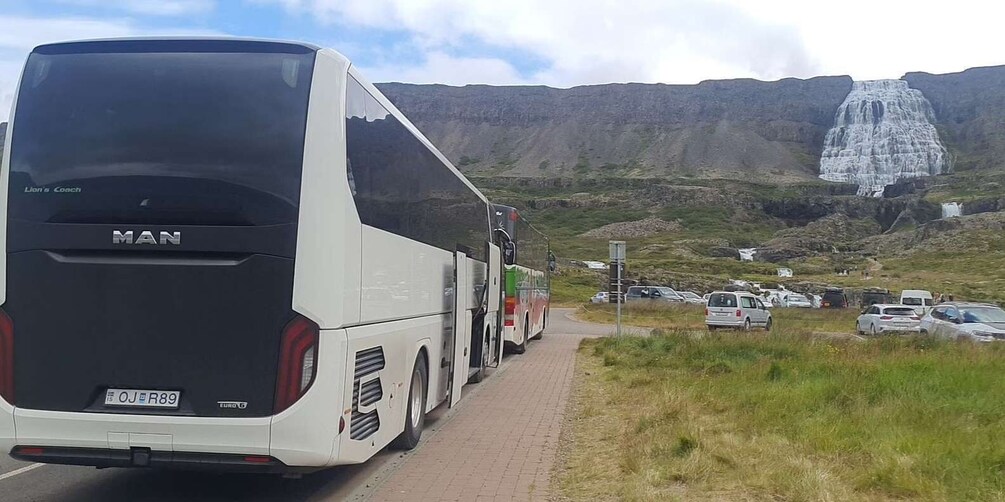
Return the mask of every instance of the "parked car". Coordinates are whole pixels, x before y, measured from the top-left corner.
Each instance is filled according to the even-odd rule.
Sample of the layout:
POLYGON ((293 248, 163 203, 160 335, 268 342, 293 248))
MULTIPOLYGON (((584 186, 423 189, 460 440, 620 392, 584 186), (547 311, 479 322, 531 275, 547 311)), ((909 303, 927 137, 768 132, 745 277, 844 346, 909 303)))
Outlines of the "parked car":
POLYGON ((687 291, 682 292, 677 292, 684 300, 687 304, 693 304, 702 305, 706 304, 706 300, 700 296, 693 292, 687 291))
POLYGON ((609 303, 609 293, 606 291, 600 291, 595 294, 591 299, 591 303, 598 304, 609 303))
POLYGON ((848 308, 848 300, 843 290, 839 288, 833 288, 825 291, 822 296, 820 306, 822 308, 848 308))
POLYGON ((773 324, 772 315, 761 299, 752 294, 744 292, 732 292, 720 291, 711 294, 706 307, 705 320, 708 330, 714 330, 720 328, 741 328, 748 331, 755 327, 762 327, 766 330, 770 330, 773 324))
POLYGON ((707 304, 707 302, 709 298, 711 295, 711 293, 707 293, 702 296, 703 302, 707 304))
POLYGON ((888 304, 874 304, 866 308, 858 318, 856 324, 856 333, 875 335, 887 332, 919 332, 921 319, 911 307, 902 305, 888 304))
POLYGON ((922 318, 920 328, 921 332, 941 337, 959 340, 969 340, 977 342, 989 342, 997 340, 1005 340, 1005 311, 996 306, 989 304, 962 302, 949 302, 935 306, 922 318))
POLYGON ((895 300, 888 289, 882 288, 867 288, 862 292, 861 307, 867 307, 876 304, 893 304, 895 300))
POLYGON ((790 293, 782 297, 782 306, 790 308, 812 308, 813 304, 811 300, 804 295, 799 293, 790 293))
POLYGON ((916 312, 919 316, 925 315, 934 305, 933 295, 929 291, 919 290, 905 290, 901 292, 900 302, 901 304, 913 307, 916 312))
POLYGON ((631 286, 627 291, 625 297, 625 302, 650 301, 659 301, 681 303, 685 301, 683 297, 671 288, 660 286, 631 286))

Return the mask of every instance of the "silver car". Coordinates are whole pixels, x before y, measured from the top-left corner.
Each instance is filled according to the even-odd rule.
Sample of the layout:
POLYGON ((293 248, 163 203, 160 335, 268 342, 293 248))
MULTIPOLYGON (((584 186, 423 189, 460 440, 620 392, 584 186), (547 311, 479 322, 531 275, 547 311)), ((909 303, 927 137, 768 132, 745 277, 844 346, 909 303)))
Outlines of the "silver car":
POLYGON ((912 307, 903 305, 883 304, 875 304, 866 308, 857 319, 856 330, 857 334, 865 334, 876 335, 889 332, 920 332, 921 319, 912 307))
POLYGON ((744 292, 715 292, 710 295, 706 308, 706 324, 709 330, 714 330, 720 328, 741 328, 748 331, 755 327, 762 327, 766 330, 770 330, 772 326, 772 315, 760 298, 752 294, 744 292))
POLYGON ((797 293, 791 293, 782 297, 782 306, 790 308, 813 308, 813 303, 805 295, 797 293))
POLYGON ((1005 311, 998 307, 990 304, 959 302, 937 304, 922 319, 920 328, 922 333, 928 333, 936 336, 958 340, 969 340, 977 342, 991 342, 997 340, 1005 340, 1005 311))
POLYGON ((706 300, 700 296, 693 292, 687 291, 677 292, 684 300, 688 304, 693 304, 702 305, 706 304, 706 300))
POLYGON ((685 300, 672 288, 660 286, 632 286, 628 288, 625 297, 625 302, 628 303, 643 301, 658 302, 684 303, 685 300))

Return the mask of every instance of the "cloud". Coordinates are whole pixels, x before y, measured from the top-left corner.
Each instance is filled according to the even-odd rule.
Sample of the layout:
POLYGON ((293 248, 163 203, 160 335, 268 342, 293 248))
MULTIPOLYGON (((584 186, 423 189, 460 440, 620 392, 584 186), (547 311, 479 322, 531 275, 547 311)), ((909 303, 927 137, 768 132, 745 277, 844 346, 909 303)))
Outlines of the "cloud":
POLYGON ((501 85, 509 85, 526 84, 531 83, 523 78, 511 64, 501 59, 491 58, 476 58, 454 57, 441 52, 433 52, 428 54, 423 62, 413 65, 383 65, 364 67, 360 68, 368 79, 378 82, 436 83, 461 86, 466 84, 489 83, 501 85))
POLYGON ((196 14, 204 14, 212 11, 216 4, 215 0, 120 0, 116 1, 98 0, 59 0, 59 3, 87 7, 97 7, 120 10, 133 14, 151 16, 178 16, 196 14))
POLYGON ((808 54, 796 28, 761 19, 725 3, 688 0, 645 1, 641 0, 552 0, 546 3, 533 0, 512 0, 508 2, 472 2, 465 0, 275 0, 293 12, 309 13, 322 22, 341 23, 381 30, 406 33, 416 47, 428 54, 452 54, 456 57, 478 57, 467 52, 472 39, 484 46, 530 55, 545 65, 528 77, 540 83, 562 86, 615 81, 674 82, 694 82, 704 79, 746 76, 770 79, 793 75, 808 76, 819 68, 808 54))
POLYGON ((100 19, 85 17, 65 17, 51 18, 8 16, 0 16, 0 121, 6 120, 12 103, 14 91, 24 61, 29 51, 35 46, 56 41, 104 38, 145 36, 209 36, 222 34, 216 31, 179 28, 148 28, 129 18, 118 18, 100 19))

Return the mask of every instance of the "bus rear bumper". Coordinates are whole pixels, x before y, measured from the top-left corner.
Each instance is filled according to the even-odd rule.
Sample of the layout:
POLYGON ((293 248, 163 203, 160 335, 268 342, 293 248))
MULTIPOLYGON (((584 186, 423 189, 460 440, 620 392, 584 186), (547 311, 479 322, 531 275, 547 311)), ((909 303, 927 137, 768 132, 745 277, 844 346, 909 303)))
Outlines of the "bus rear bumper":
POLYGON ((182 452, 270 456, 270 431, 271 417, 251 418, 214 418, 128 415, 124 414, 103 414, 34 410, 17 408, 14 412, 16 427, 12 456, 19 447, 41 448, 58 453, 57 458, 74 458, 76 452, 107 451, 99 457, 118 458, 116 451, 128 455, 132 449, 147 449, 153 452, 178 453, 182 452))
POLYGON ((18 446, 10 451, 10 456, 18 460, 54 464, 92 466, 100 468, 117 467, 155 467, 190 470, 203 470, 256 473, 285 473, 297 471, 274 458, 265 456, 188 452, 162 451, 144 448, 119 449, 18 446))

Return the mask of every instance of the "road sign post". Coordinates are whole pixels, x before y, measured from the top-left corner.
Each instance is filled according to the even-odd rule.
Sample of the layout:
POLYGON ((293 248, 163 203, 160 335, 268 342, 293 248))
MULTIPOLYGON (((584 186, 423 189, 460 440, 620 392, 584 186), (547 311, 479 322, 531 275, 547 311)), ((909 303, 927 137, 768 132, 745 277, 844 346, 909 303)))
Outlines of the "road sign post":
POLYGON ((617 330, 615 335, 619 337, 622 335, 621 314, 621 307, 623 302, 622 275, 625 259, 625 241, 609 241, 609 246, 611 266, 616 268, 616 303, 617 305, 616 322, 617 330))

